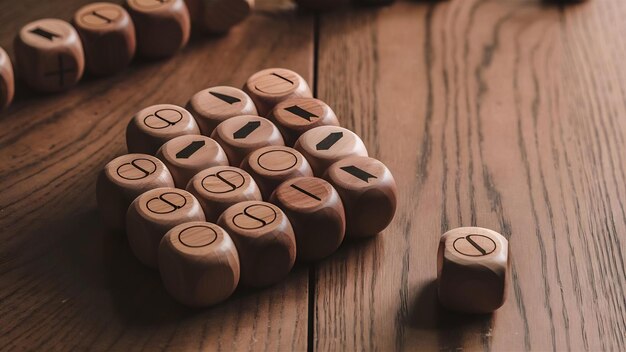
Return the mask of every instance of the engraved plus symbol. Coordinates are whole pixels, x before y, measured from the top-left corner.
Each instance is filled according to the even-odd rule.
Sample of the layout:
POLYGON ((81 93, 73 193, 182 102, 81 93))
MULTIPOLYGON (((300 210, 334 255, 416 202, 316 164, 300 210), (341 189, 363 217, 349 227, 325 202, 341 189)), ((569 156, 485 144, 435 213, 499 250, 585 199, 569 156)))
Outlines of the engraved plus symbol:
POLYGON ((310 122, 312 121, 312 118, 318 118, 320 117, 296 105, 283 109, 306 120, 310 122))
POLYGON ((178 193, 172 192, 167 192, 151 199, 146 203, 146 207, 152 212, 158 214, 166 214, 174 212, 184 207, 188 200, 182 195, 178 193))
POLYGON ((216 173, 206 176, 201 182, 203 188, 208 192, 217 194, 221 194, 231 192, 241 187, 245 184, 245 177, 240 173, 236 171, 232 170, 222 170, 216 173))
POLYGON ((119 166, 116 171, 117 175, 124 179, 133 181, 142 179, 148 176, 156 171, 157 165, 152 161, 148 159, 143 158, 133 159, 130 163, 125 163, 119 166))
POLYGON ((56 71, 52 71, 45 73, 46 78, 47 77, 54 76, 58 76, 59 78, 59 87, 63 87, 65 83, 65 74, 67 73, 71 73, 75 72, 76 68, 71 66, 67 67, 64 64, 64 57, 61 53, 58 56, 58 68, 56 71))
POLYGON ((183 116, 181 112, 173 109, 166 108, 158 110, 144 118, 144 124, 149 127, 153 129, 162 129, 167 128, 174 125, 182 120, 183 116))
POLYGON ((264 227, 274 222, 277 218, 277 214, 275 210, 269 206, 264 204, 254 204, 246 207, 243 212, 235 215, 232 220, 234 225, 242 229, 248 230, 259 229, 264 227))
POLYGON ((62 36, 60 35, 40 27, 36 27, 36 28, 29 31, 29 32, 40 36, 49 40, 49 41, 53 41, 55 37, 56 38, 60 38, 62 36))
POLYGON ((495 251, 496 247, 496 243, 490 238, 486 236, 477 234, 471 234, 464 237, 457 238, 453 243, 454 249, 461 254, 468 256, 474 257, 478 257, 485 256, 495 251))
POLYGON ((332 132, 326 137, 316 145, 316 150, 328 150, 338 142, 343 136, 343 132, 332 132))
POLYGON ((372 178, 376 179, 377 177, 353 165, 349 166, 341 167, 340 169, 348 173, 357 178, 358 178, 367 183, 369 183, 369 179, 372 178))

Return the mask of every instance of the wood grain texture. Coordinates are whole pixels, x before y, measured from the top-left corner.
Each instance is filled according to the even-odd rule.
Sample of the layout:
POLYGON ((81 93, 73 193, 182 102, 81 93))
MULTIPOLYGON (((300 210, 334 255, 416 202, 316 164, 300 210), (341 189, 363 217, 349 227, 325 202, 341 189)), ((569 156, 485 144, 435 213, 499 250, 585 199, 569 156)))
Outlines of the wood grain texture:
MULTIPOLYGON (((188 47, 169 60, 152 62, 135 61, 127 71, 109 78, 84 80, 74 89, 59 95, 36 95, 19 86, 17 100, 0 119, 0 226, 0 350, 152 350, 159 349, 180 350, 199 349, 222 350, 304 350, 307 342, 307 269, 299 267, 283 282, 268 289, 256 291, 239 291, 225 303, 206 310, 192 310, 179 305, 165 292, 157 272, 143 267, 132 255, 125 238, 106 233, 98 220, 95 201, 95 182, 97 173, 112 158, 125 152, 124 130, 131 116, 141 108, 158 103, 184 104, 197 90, 216 85, 242 86, 249 75, 268 66, 289 67, 311 81, 313 70, 313 17, 302 14, 265 10, 223 37, 193 38, 188 47)), ((40 17, 69 18, 86 0, 69 0, 62 4, 26 0, 18 3, 0 2, 0 46, 11 49, 13 37, 21 25, 40 17)))
POLYGON ((344 245, 339 253, 317 266, 315 285, 314 346, 318 350, 625 350, 626 315, 624 253, 626 241, 624 137, 626 106, 626 69, 623 64, 626 5, 620 0, 595 0, 571 7, 548 6, 534 1, 454 0, 441 3, 399 3, 391 7, 330 14, 320 20, 317 96, 331 105, 343 124, 361 135, 372 155, 387 164, 396 178, 401 197, 397 216, 389 229, 376 239, 344 245), (437 243, 441 234, 454 227, 474 225, 494 229, 509 238, 512 251, 512 287, 507 303, 492 316, 463 316, 445 312, 437 305, 435 288, 437 243))

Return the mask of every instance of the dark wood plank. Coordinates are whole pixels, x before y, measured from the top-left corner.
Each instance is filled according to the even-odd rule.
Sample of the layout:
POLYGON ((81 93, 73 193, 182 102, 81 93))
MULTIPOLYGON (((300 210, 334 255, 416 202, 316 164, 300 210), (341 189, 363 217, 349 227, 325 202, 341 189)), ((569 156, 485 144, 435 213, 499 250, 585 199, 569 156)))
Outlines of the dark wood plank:
MULTIPOLYGON (((212 309, 192 310, 178 305, 164 291, 157 273, 141 266, 133 257, 124 238, 104 232, 97 217, 95 198, 95 177, 103 165, 115 156, 125 152, 125 127, 132 114, 142 107, 157 103, 184 104, 191 95, 202 88, 220 84, 242 86, 246 78, 255 71, 271 66, 291 67, 311 81, 313 62, 313 17, 292 12, 277 13, 266 7, 225 37, 195 38, 183 52, 169 60, 154 62, 136 62, 123 74, 103 79, 88 78, 70 92, 54 95, 36 95, 20 87, 18 99, 12 107, 0 116, 0 215, 0 350, 60 350, 81 349, 111 350, 160 349, 189 350, 304 350, 307 342, 308 273, 306 268, 297 268, 286 281, 266 290, 239 292, 227 302, 212 309)), ((68 19, 84 0, 49 2, 28 0, 0 4, 0 45, 11 51, 12 38, 22 24, 39 17, 58 17, 68 19)))
POLYGON ((345 244, 339 254, 318 265, 315 282, 314 341, 316 350, 625 350, 626 317, 624 252, 626 248, 626 171, 624 134, 626 130, 626 69, 623 63, 626 8, 621 0, 593 0, 579 6, 563 7, 543 5, 539 1, 453 0, 436 4, 405 2, 383 9, 370 9, 325 15, 321 20, 317 95, 334 107, 343 124, 362 135, 372 155, 384 161, 396 175, 401 195, 397 216, 389 229, 373 240, 345 244), (436 303, 436 252, 439 237, 447 228, 474 225, 495 229, 510 239, 513 259, 511 288, 508 302, 492 316, 462 316, 443 311, 436 303))

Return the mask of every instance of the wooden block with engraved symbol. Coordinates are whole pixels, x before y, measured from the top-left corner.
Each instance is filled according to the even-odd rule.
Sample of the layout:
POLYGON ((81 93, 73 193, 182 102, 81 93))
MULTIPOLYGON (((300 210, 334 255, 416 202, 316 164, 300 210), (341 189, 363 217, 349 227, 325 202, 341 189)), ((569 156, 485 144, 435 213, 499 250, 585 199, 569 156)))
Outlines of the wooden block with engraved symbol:
POLYGON ((193 117, 188 111, 181 107, 170 104, 158 104, 143 109, 136 113, 130 121, 127 127, 126 134, 127 147, 129 152, 136 153, 155 154, 160 147, 167 141, 176 137, 183 135, 199 135, 200 131, 193 117))
POLYGON ((126 0, 126 6, 134 22, 135 26, 137 41, 137 53, 145 57, 157 59, 172 56, 186 45, 189 39, 191 24, 188 10, 183 0, 126 0))
POLYGON ((306 176, 313 176, 313 172, 308 162, 301 153, 292 148, 283 146, 268 146, 256 150, 249 154, 241 164, 241 168, 247 171, 255 180, 261 191, 263 198, 267 200, 275 189, 283 182, 292 178, 306 176))
POLYGON ((212 223, 197 221, 178 225, 167 232, 160 242, 158 256, 159 269, 163 283, 166 289, 177 301, 188 306, 201 307, 210 306, 225 300, 233 293, 239 283, 240 271, 239 257, 235 246, 229 235, 220 227, 212 223))
POLYGON ((118 157, 107 163, 98 177, 96 189, 97 201, 103 224, 113 230, 118 231, 125 229, 126 212, 132 201, 141 194, 150 189, 162 187, 174 187, 174 182, 170 173, 165 165, 158 159, 152 156, 143 154, 126 154, 118 157))
POLYGON ((326 125, 339 126, 339 122, 334 112, 327 104, 320 100, 313 98, 293 98, 281 102, 275 106, 268 118, 275 123, 283 135, 286 145, 293 146, 297 139, 305 132, 313 128, 326 125))
POLYGON ((346 219, 346 235, 351 238, 375 236, 387 227, 394 217, 397 205, 397 187, 394 179, 388 168, 381 162, 375 159, 367 157, 349 157, 335 163, 329 167, 324 177, 334 186, 341 198, 345 209, 346 219))
POLYGON ((302 153, 309 162, 316 176, 321 177, 330 165, 339 160, 352 156, 368 156, 367 150, 361 139, 353 132, 347 129, 336 126, 320 126, 312 129, 302 134, 293 147, 302 153))
POLYGON ((0 110, 4 109, 10 105, 14 97, 15 83, 13 68, 10 58, 4 49, 0 47, 0 110))
POLYGON ((490 313, 502 306, 506 299, 510 267, 509 244, 506 238, 497 232, 488 229, 477 227, 460 227, 449 231, 441 236, 438 250, 437 263, 438 292, 439 300, 443 306, 450 310, 469 313, 490 313))
POLYGON ((280 102, 290 98, 305 97, 312 98, 312 93, 308 84, 300 75, 293 71, 282 68, 271 68, 257 72, 250 77, 245 84, 243 90, 250 95, 255 104, 260 115, 265 117, 280 102))
POLYGON ((265 287, 276 283, 284 279, 293 267, 296 256, 296 244, 293 230, 289 221, 281 209, 273 204, 259 201, 246 201, 234 205, 227 209, 219 218, 218 224, 229 233, 235 244, 240 257, 241 271, 241 284, 252 287, 265 287))
POLYGON ((157 267, 158 246, 163 236, 171 229, 180 224, 193 221, 205 221, 205 216, 198 200, 190 193, 184 190, 167 187, 148 190, 134 200, 129 207, 126 216, 126 227, 128 240, 131 248, 136 257, 146 266, 157 267))
POLYGON ((226 155, 221 146, 215 141, 209 137, 198 135, 183 135, 170 140, 161 146, 156 155, 169 169, 174 179, 176 187, 184 189, 191 178, 202 170, 216 166, 228 166, 228 160, 226 155))
POLYGON ((96 2, 84 6, 77 11, 73 18, 73 23, 81 38, 85 54, 86 70, 93 75, 109 75, 123 70, 131 61, 135 53, 136 48, 135 27, 127 11, 117 4, 102 2, 96 2))
POLYGON ((284 141, 282 136, 276 126, 268 120, 262 117, 251 115, 243 115, 234 117, 226 120, 218 125, 211 135, 224 149, 232 166, 239 166, 244 158, 253 151, 266 146, 284 146, 284 141))
POLYGON ((215 222, 225 209, 239 202, 250 200, 262 200, 261 193, 256 183, 250 175, 245 171, 236 167, 226 166, 217 166, 202 171, 194 176, 189 182, 186 188, 189 192, 195 195, 200 202, 205 214, 207 221, 215 222))
POLYGON ((328 256, 337 250, 343 241, 345 234, 345 214, 343 204, 337 191, 325 180, 313 177, 299 177, 287 181, 281 184, 272 195, 270 201, 282 209, 292 224, 296 238, 297 252, 297 260, 302 261, 316 261, 328 256))
POLYGON ((38 91, 51 92, 61 91, 69 88, 76 84, 83 75, 85 59, 81 42, 76 30, 67 22, 57 19, 40 19, 22 27, 14 41, 17 71, 19 75, 29 87, 38 91))
POLYGON ((213 131, 220 123, 229 118, 242 115, 258 115, 257 110, 252 100, 246 93, 239 89, 226 86, 218 86, 202 90, 195 94, 189 101, 186 106, 188 110, 195 118, 203 135, 210 136, 213 131))

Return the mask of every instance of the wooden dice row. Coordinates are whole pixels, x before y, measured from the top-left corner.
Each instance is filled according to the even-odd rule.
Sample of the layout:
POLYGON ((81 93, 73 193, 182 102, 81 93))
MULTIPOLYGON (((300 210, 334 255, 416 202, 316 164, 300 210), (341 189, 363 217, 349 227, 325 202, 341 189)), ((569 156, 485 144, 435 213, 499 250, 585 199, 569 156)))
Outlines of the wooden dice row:
MULTIPOLYGON (((89 4, 79 9, 72 19, 72 24, 59 19, 41 19, 23 26, 14 40, 17 73, 30 88, 46 92, 55 92, 64 90, 76 84, 81 78, 85 70, 96 76, 109 75, 120 71, 130 63, 136 52, 143 57, 154 59, 172 56, 188 43, 191 25, 189 12, 184 0, 126 0, 124 7, 112 3, 98 2, 89 4)), ((247 17, 255 3, 251 0, 192 0, 194 15, 201 27, 210 32, 224 32, 247 17)), ((12 101, 14 86, 13 68, 5 51, 0 48, 0 108, 7 106, 12 101)))

